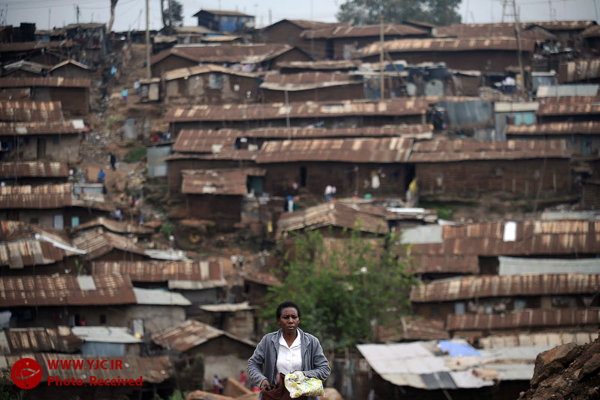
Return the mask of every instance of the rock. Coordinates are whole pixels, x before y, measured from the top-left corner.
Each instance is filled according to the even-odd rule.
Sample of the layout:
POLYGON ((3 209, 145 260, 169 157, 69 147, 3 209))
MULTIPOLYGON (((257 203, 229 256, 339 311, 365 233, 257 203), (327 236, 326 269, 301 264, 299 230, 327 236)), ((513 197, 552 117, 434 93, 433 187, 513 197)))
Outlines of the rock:
POLYGON ((599 370, 600 370, 600 354, 597 353, 592 356, 583 366, 581 370, 582 372, 582 377, 585 377, 593 374, 599 370))
POLYGON ((581 352, 580 348, 574 343, 569 343, 554 348, 538 355, 535 362, 534 376, 531 381, 531 386, 537 386, 540 382, 569 365, 581 352))

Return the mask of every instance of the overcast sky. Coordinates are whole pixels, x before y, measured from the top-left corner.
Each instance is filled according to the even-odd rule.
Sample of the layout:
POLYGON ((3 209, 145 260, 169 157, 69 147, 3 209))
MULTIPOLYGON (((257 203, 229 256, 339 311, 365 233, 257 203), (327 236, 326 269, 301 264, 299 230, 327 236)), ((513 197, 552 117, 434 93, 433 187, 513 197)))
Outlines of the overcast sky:
MULTIPOLYGON (((185 25, 195 25, 197 20, 191 16, 202 8, 209 9, 239 10, 256 16, 256 23, 260 27, 284 18, 295 19, 309 19, 323 21, 335 21, 335 14, 344 0, 188 0, 179 0, 183 5, 185 25)), ((35 22, 38 29, 46 29, 50 27, 57 27, 76 22, 76 4, 80 10, 79 22, 108 22, 110 0, 0 0, 0 23, 17 25, 21 22, 35 22)), ((522 21, 557 20, 599 20, 600 0, 516 0, 522 21)), ((502 18, 502 0, 463 0, 459 10, 464 22, 500 22, 502 18)), ((120 31, 135 29, 145 29, 145 0, 119 0, 113 30, 120 31)), ((160 28, 161 21, 159 13, 160 0, 150 0, 150 24, 153 29, 160 28)), ((504 17, 506 22, 512 19, 504 17)))

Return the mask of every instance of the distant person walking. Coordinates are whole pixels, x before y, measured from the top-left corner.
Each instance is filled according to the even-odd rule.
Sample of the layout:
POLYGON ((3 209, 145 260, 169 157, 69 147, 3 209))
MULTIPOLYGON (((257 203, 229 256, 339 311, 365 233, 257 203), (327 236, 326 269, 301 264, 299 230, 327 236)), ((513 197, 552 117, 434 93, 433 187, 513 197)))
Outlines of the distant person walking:
POLYGON ((111 167, 111 168, 114 172, 116 169, 116 161, 117 161, 116 157, 114 153, 110 152, 109 155, 109 159, 111 167))
POLYGON ((105 182, 106 174, 104 170, 102 169, 100 169, 97 175, 97 179, 98 183, 103 183, 105 182))

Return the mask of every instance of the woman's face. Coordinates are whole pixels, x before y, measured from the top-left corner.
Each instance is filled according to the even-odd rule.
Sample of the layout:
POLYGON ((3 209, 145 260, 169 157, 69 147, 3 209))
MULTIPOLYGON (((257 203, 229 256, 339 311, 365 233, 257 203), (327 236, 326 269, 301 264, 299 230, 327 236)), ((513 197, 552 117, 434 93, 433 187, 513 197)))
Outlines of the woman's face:
POLYGON ((295 332, 300 322, 300 319, 297 310, 293 307, 289 307, 283 309, 279 318, 278 323, 283 332, 295 332))

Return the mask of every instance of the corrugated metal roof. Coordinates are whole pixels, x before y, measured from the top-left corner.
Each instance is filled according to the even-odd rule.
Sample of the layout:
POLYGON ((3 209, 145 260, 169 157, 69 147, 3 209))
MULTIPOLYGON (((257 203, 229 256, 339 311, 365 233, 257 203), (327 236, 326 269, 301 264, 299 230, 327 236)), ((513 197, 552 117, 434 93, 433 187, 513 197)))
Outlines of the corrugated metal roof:
POLYGON ((44 209, 60 208, 72 205, 72 184, 58 184, 56 185, 48 185, 32 186, 28 185, 18 186, 6 186, 0 187, 0 209, 4 209, 17 208, 21 209, 25 208, 44 209))
POLYGON ((511 275, 534 274, 564 274, 568 273, 587 274, 600 274, 600 259, 596 258, 584 259, 548 259, 536 258, 533 260, 530 258, 504 257, 498 257, 499 260, 498 275, 511 275))
POLYGON ((58 122, 63 120, 62 108, 60 101, 12 101, 0 100, 0 121, 4 121, 13 122, 17 121, 30 122, 36 121, 47 122, 58 122))
POLYGON ((518 112, 537 111, 539 107, 539 102, 494 102, 494 110, 497 112, 507 112, 511 113, 514 112, 518 112))
POLYGON ((216 15, 237 16, 249 17, 253 17, 255 16, 251 15, 237 11, 220 10, 208 9, 201 9, 200 11, 193 15, 194 16, 198 16, 199 12, 204 12, 216 15))
POLYGON ((415 268, 429 270, 437 272, 454 271, 457 254, 469 261, 469 267, 464 272, 478 272, 478 265, 473 257, 506 255, 521 256, 541 255, 545 256, 567 254, 595 254, 600 252, 600 238, 597 233, 600 229, 600 221, 522 221, 516 223, 516 241, 504 241, 503 236, 506 224, 502 222, 491 222, 470 224, 461 226, 443 226, 443 243, 412 244, 408 249, 409 256, 415 260, 415 268))
POLYGON ((409 160, 414 163, 425 162, 451 162, 475 160, 502 160, 548 158, 570 158, 572 153, 565 140, 509 140, 505 142, 482 142, 472 139, 437 140, 415 142, 409 160))
POLYGON ((10 356, 0 356, 0 370, 8 373, 14 363, 25 357, 34 359, 39 363, 42 368, 42 381, 46 381, 50 375, 62 380, 80 379, 87 380, 90 376, 94 376, 100 380, 113 379, 139 379, 141 376, 144 383, 160 383, 169 378, 173 372, 173 367, 168 356, 156 357, 141 357, 128 355, 116 357, 104 356, 101 359, 118 362, 123 368, 91 369, 64 368, 49 369, 48 365, 51 360, 69 360, 68 363, 83 361, 84 366, 88 365, 88 360, 92 363, 98 360, 98 356, 69 355, 61 354, 47 353, 25 354, 10 356))
POLYGON ((136 224, 132 224, 125 222, 118 221, 103 217, 99 217, 86 223, 78 225, 79 226, 73 228, 74 232, 80 231, 96 227, 102 227, 112 232, 119 233, 130 233, 140 235, 151 235, 154 231, 153 229, 142 226, 136 224))
POLYGON ((215 64, 230 63, 252 64, 265 62, 281 55, 294 49, 293 47, 286 44, 222 44, 218 46, 208 45, 178 45, 163 51, 152 57, 151 62, 152 65, 172 55, 184 58, 199 63, 211 63, 215 64))
POLYGON ((0 243, 0 266, 7 265, 11 268, 22 268, 26 266, 45 265, 53 264, 62 260, 70 254, 62 248, 56 246, 52 243, 47 241, 31 238, 33 239, 25 239, 9 242, 4 242, 0 243))
MULTIPOLYGON (((324 39, 347 38, 372 37, 379 38, 381 29, 380 25, 370 25, 356 26, 340 25, 338 26, 311 30, 303 32, 301 36, 306 39, 324 39)), ((386 24, 384 27, 384 36, 423 36, 428 35, 428 31, 424 29, 420 29, 414 26, 398 24, 386 24)))
POLYGON ((411 255, 409 261, 409 269, 413 274, 434 273, 448 273, 471 274, 475 274, 479 273, 479 258, 475 255, 463 255, 459 254, 443 255, 411 255))
POLYGON ((51 77, 31 77, 27 78, 23 77, 24 78, 0 78, 0 88, 25 87, 55 87, 78 88, 89 88, 91 85, 91 79, 77 78, 51 77))
POLYGON ((213 130, 198 130, 184 129, 179 132, 176 142, 173 146, 173 151, 177 152, 194 153, 218 153, 224 150, 226 151, 233 150, 237 138, 243 136, 243 131, 227 131, 227 133, 235 133, 235 135, 228 135, 224 132, 213 130))
POLYGON ((260 88, 264 90, 283 91, 298 91, 316 89, 337 86, 346 86, 354 84, 363 85, 362 79, 351 74, 338 72, 307 72, 288 74, 282 74, 275 72, 266 74, 260 88))
POLYGON ((210 312, 214 312, 218 313, 225 312, 250 311, 256 309, 255 305, 251 307, 247 301, 242 303, 232 304, 220 304, 200 305, 199 308, 205 311, 210 312))
POLYGON ((120 343, 128 344, 135 343, 142 343, 142 340, 129 333, 129 329, 124 327, 94 326, 76 326, 71 329, 73 334, 80 338, 82 340, 86 342, 120 343))
POLYGON ((564 116, 587 115, 595 115, 600 114, 600 102, 589 104, 559 104, 551 103, 541 104, 538 110, 537 115, 544 116, 564 116))
POLYGON ((251 104, 199 105, 187 107, 176 107, 168 110, 165 118, 167 122, 222 121, 273 120, 292 118, 331 118, 349 116, 395 116, 424 115, 429 108, 429 103, 426 99, 418 98, 397 98, 380 102, 359 101, 319 102, 301 102, 291 103, 287 106, 283 103, 251 104))
POLYGON ((68 59, 58 63, 50 68, 51 72, 66 66, 70 65, 86 70, 91 71, 94 69, 93 68, 76 60, 72 59, 68 59))
POLYGON ((179 293, 161 289, 147 289, 137 288, 133 288, 138 305, 158 305, 181 306, 190 306, 192 303, 179 293))
POLYGON ((163 80, 167 81, 179 79, 187 79, 191 76, 208 73, 220 73, 241 76, 252 78, 258 78, 260 75, 256 73, 250 73, 239 71, 229 68, 224 67, 217 65, 210 64, 206 65, 203 65, 185 68, 170 70, 162 74, 163 80))
POLYGON ((92 274, 97 275, 114 274, 129 275, 132 281, 141 282, 164 282, 172 280, 218 281, 223 279, 222 265, 217 261, 211 260, 212 261, 189 262, 156 262, 158 261, 146 262, 139 261, 135 262, 119 261, 92 262, 92 274))
POLYGON ((576 294, 594 294, 600 287, 600 274, 538 274, 530 275, 519 275, 497 276, 493 275, 464 277, 456 279, 432 282, 412 289, 410 298, 412 302, 439 302, 478 298, 528 296, 576 294))
POLYGON ((452 314, 447 317, 446 328, 450 331, 486 330, 517 329, 537 327, 559 327, 563 328, 569 326, 598 326, 600 323, 600 310, 596 309, 554 309, 550 310, 538 309, 527 309, 529 310, 508 312, 503 314, 466 314, 460 315, 452 314))
POLYGON ((248 168, 244 169, 221 169, 199 170, 182 170, 182 182, 181 193, 186 194, 219 195, 227 195, 242 196, 248 194, 247 181, 248 176, 264 176, 267 170, 256 168, 248 168))
POLYGON ((52 49, 69 48, 73 46, 73 42, 70 40, 64 40, 60 41, 54 41, 44 42, 40 41, 26 42, 0 43, 0 53, 11 52, 21 52, 34 50, 39 49, 52 49))
POLYGON ((90 277, 95 288, 90 290, 83 290, 77 276, 67 275, 61 275, 45 276, 37 275, 35 276, 0 276, 0 303, 5 307, 34 306, 97 305, 124 304, 135 304, 136 300, 131 282, 127 276, 117 275, 106 275, 90 277))
MULTIPOLYGON (((84 129, 75 127, 73 123, 65 122, 13 122, 0 122, 0 135, 3 136, 46 135, 78 134, 84 132, 84 129)), ((62 112, 59 111, 56 117, 60 116, 62 119, 62 112)), ((23 118, 27 118, 27 115, 22 115, 23 118)), ((38 118, 35 115, 31 118, 38 118)))
MULTIPOLYGON (((389 41, 385 41, 383 47, 385 52, 389 53, 404 52, 446 52, 469 51, 518 51, 519 47, 516 39, 509 37, 492 37, 494 38, 446 39, 439 38, 435 39, 428 38, 426 39, 402 39, 389 41)), ((362 48, 358 51, 360 58, 380 54, 381 44, 377 42, 366 46, 362 48)), ((524 52, 533 52, 535 43, 531 40, 521 39, 521 50, 524 52)))
POLYGON ((43 74, 51 68, 50 66, 38 63, 25 60, 19 60, 19 61, 4 65, 3 68, 6 71, 22 70, 34 73, 41 75, 43 74))
POLYGON ((145 255, 144 249, 140 247, 130 238, 106 231, 102 227, 78 232, 73 239, 73 244, 86 252, 85 259, 92 260, 108 253, 114 249, 117 249, 122 251, 141 255, 145 255))
POLYGON ((168 156, 164 158, 165 161, 186 160, 223 160, 246 161, 254 161, 259 150, 225 150, 221 149, 223 150, 217 153, 207 154, 201 154, 183 153, 175 154, 168 156))
POLYGON ((586 38, 595 38, 600 37, 600 25, 592 25, 587 28, 581 33, 581 37, 586 38))
POLYGON ((295 69, 318 70, 334 70, 338 71, 345 70, 353 70, 357 69, 361 62, 357 60, 318 60, 314 61, 290 61, 277 63, 280 70, 287 69, 295 69))
POLYGON ((68 327, 61 326, 57 328, 46 328, 42 327, 34 328, 13 328, 0 331, 0 353, 9 354, 18 354, 28 352, 62 352, 71 353, 79 350, 82 343, 81 339, 74 335, 68 327), (1 345, 6 343, 6 347, 1 345))
MULTIPOLYGON (((450 36, 454 36, 464 38, 505 37, 514 37, 515 33, 515 23, 478 23, 464 24, 460 23, 447 26, 436 27, 435 31, 435 35, 439 37, 450 36)), ((521 37, 525 39, 536 40, 540 41, 547 40, 556 40, 558 37, 547 31, 541 31, 538 29, 531 29, 533 24, 527 23, 521 23, 521 37)))
POLYGON ((67 178, 69 175, 69 169, 67 163, 56 162, 30 161, 32 162, 4 162, 0 163, 0 176, 7 177, 54 177, 67 178))
POLYGON ((301 161, 369 163, 390 163, 407 162, 413 143, 413 139, 397 138, 366 138, 362 139, 332 139, 269 141, 264 144, 256 159, 257 164, 296 162, 301 161))
POLYGON ((479 339, 479 344, 485 349, 498 349, 523 346, 532 346, 555 347, 563 344, 574 343, 581 345, 591 343, 598 335, 594 332, 588 332, 582 331, 580 332, 551 332, 529 333, 523 333, 516 335, 494 335, 485 337, 479 339))
POLYGON ((179 152, 212 152, 219 151, 229 146, 233 147, 236 139, 241 138, 289 139, 330 138, 373 137, 398 137, 420 139, 429 139, 433 136, 432 125, 416 124, 414 125, 390 125, 378 127, 342 128, 303 128, 299 127, 281 128, 259 128, 247 130, 225 129, 216 130, 182 129, 178 135, 172 150, 179 152))
POLYGON ((600 58, 594 59, 573 61, 565 63, 559 65, 559 79, 560 83, 583 81, 594 79, 598 79, 600 76, 600 58))
POLYGON ((243 277, 245 281, 248 281, 260 284, 266 286, 277 286, 282 284, 273 274, 269 273, 250 271, 243 273, 243 277))
POLYGON ((332 226, 350 229, 358 228, 360 231, 381 234, 386 234, 388 230, 387 222, 383 216, 377 216, 373 214, 361 211, 359 208, 337 202, 328 202, 300 211, 282 214, 277 223, 277 236, 281 236, 285 232, 307 229, 316 229, 329 226, 332 226))
POLYGON ((152 340, 157 344, 168 349, 172 349, 184 352, 221 336, 226 336, 231 339, 253 347, 256 345, 253 342, 237 337, 225 331, 220 330, 207 324, 202 323, 194 320, 188 320, 178 326, 160 333, 152 336, 152 340))
POLYGON ((399 324, 391 328, 385 328, 381 326, 374 327, 376 340, 378 342, 393 342, 415 340, 436 340, 449 339, 449 335, 444 326, 444 321, 432 319, 423 319, 416 317, 402 317, 399 324))
POLYGON ((532 125, 509 125, 506 127, 505 134, 510 136, 527 135, 553 135, 600 134, 600 122, 594 121, 586 121, 584 122, 561 122, 547 123, 532 125))
POLYGON ((539 86, 536 93, 536 97, 539 102, 542 103, 549 97, 558 97, 558 101, 562 102, 565 100, 579 104, 584 100, 580 97, 587 96, 591 97, 598 96, 600 85, 596 84, 566 84, 563 85, 539 86), (566 97, 575 97, 575 99, 563 99, 566 97))

